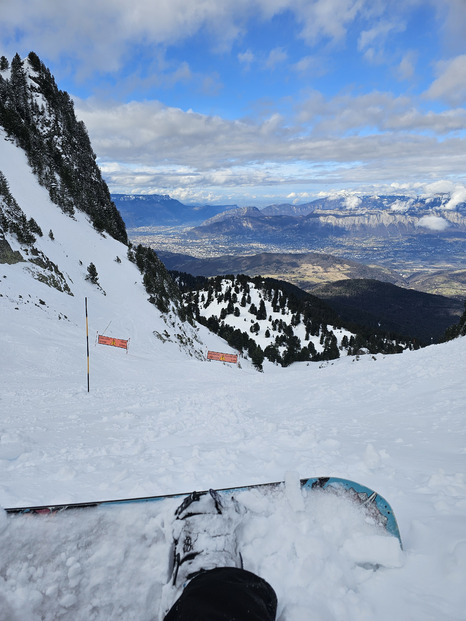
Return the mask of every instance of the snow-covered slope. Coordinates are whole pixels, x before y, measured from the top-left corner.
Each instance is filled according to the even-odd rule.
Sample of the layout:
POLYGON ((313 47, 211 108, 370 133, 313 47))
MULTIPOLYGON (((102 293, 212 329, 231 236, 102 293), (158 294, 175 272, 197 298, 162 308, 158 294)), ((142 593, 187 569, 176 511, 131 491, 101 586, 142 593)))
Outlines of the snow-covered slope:
MULTIPOLYGON (((172 355, 132 347, 129 353, 105 347, 91 349, 92 392, 86 393, 81 327, 26 311, 27 305, 2 308, 2 350, 5 363, 1 378, 0 469, 0 503, 6 506, 156 494, 281 479, 289 469, 304 475, 326 474, 356 479, 382 492, 391 502, 398 517, 406 550, 393 566, 374 572, 356 566, 354 548, 365 551, 365 539, 352 531, 356 524, 349 510, 322 506, 299 515, 282 505, 251 503, 255 519, 244 533, 243 548, 246 565, 272 582, 280 599, 279 620, 305 621, 311 613, 328 620, 351 619, 461 620, 466 601, 462 584, 466 567, 466 515, 464 412, 466 393, 464 385, 466 338, 395 356, 339 360, 323 368, 317 364, 297 364, 285 369, 266 365, 264 373, 172 355)), ((0 518, 0 591, 8 619, 157 619, 160 586, 166 581, 169 551, 164 537, 173 503, 160 516, 143 507, 109 513, 33 519, 0 518)))
MULTIPOLYGON (((367 539, 358 531, 351 510, 318 505, 298 514, 282 503, 249 501, 254 519, 242 534, 245 566, 270 580, 279 597, 278 621, 394 619, 458 621, 464 617, 466 560, 465 409, 466 338, 393 356, 346 357, 327 364, 299 363, 283 369, 266 363, 263 372, 199 359, 208 347, 218 349, 225 344, 203 329, 190 329, 173 315, 165 318, 147 299, 138 269, 126 259, 126 246, 95 232, 81 213, 74 220, 54 207, 31 175, 22 152, 1 139, 0 168, 8 178, 11 192, 28 217, 34 217, 44 233, 36 246, 61 269, 73 296, 33 279, 30 269, 41 270, 26 262, 0 265, 0 506, 14 506, 158 494, 277 480, 292 469, 302 476, 333 475, 357 480, 383 493, 397 514, 405 549, 397 558, 381 558, 387 566, 374 572, 356 564, 369 553, 367 539), (95 345, 95 333, 105 331, 112 336, 131 339, 129 351, 95 345), (87 393, 84 297, 89 303, 91 383, 87 393), (102 291, 84 279, 89 262, 95 263, 102 291)), ((52 619, 157 620, 161 586, 167 578, 168 550, 165 535, 173 505, 157 514, 149 507, 32 519, 0 516, 0 617, 1 621, 52 619)), ((11 235, 8 239, 14 250, 21 248, 11 235)))
POLYGON ((50 276, 51 271, 28 261, 35 258, 31 248, 18 242, 14 235, 5 234, 12 250, 20 251, 25 261, 11 265, 3 264, 0 285, 5 308, 20 308, 19 323, 25 323, 25 329, 37 319, 42 322, 41 337, 53 339, 55 318, 62 319, 68 331, 80 326, 80 336, 76 335, 72 349, 83 345, 84 299, 88 298, 90 331, 92 343, 97 332, 110 331, 110 336, 129 340, 132 353, 151 352, 165 342, 164 354, 177 356, 180 346, 189 355, 204 357, 208 344, 201 339, 214 339, 218 347, 218 340, 204 329, 199 337, 200 330, 180 321, 175 314, 163 315, 149 302, 138 267, 127 259, 127 247, 106 234, 100 234, 93 228, 85 214, 78 212, 71 218, 50 201, 47 191, 38 184, 28 165, 23 151, 7 140, 0 129, 0 169, 8 180, 10 192, 28 218, 33 217, 44 233, 33 245, 58 268, 69 289, 69 293, 64 293, 46 283, 50 276), (86 280, 87 269, 91 262, 97 267, 99 287, 86 280))

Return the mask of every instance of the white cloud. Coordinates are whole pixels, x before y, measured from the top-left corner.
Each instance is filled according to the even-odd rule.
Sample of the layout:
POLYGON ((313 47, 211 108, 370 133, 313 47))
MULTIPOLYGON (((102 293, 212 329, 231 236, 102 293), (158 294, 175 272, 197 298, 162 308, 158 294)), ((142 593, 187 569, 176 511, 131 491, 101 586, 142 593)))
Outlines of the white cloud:
POLYGON ((408 211, 413 202, 411 198, 410 200, 398 200, 394 201, 390 207, 390 210, 401 213, 408 211))
POLYGON ((366 59, 370 62, 384 62, 385 46, 386 42, 394 33, 398 33, 404 30, 405 26, 403 22, 399 21, 393 21, 393 19, 382 19, 369 29, 362 31, 358 40, 358 49, 364 53, 366 59))
POLYGON ((449 194, 455 190, 455 184, 451 181, 443 179, 432 183, 426 184, 424 190, 426 194, 449 194))
POLYGON ((265 68, 273 70, 278 65, 286 61, 288 56, 285 50, 280 47, 278 47, 271 50, 265 62, 265 68))
POLYGON ((242 53, 239 53, 237 57, 240 63, 244 65, 248 70, 255 60, 255 56, 252 51, 249 49, 242 53))
POLYGON ((456 186, 452 193, 448 202, 444 206, 445 209, 454 209, 461 203, 466 202, 466 187, 462 186, 456 186))
POLYGON ((450 226, 449 222, 442 218, 438 216, 432 215, 426 215, 419 219, 416 226, 429 229, 430 230, 439 232, 443 231, 450 226))
POLYGON ((311 123, 315 132, 324 135, 340 135, 350 132, 369 131, 384 132, 429 132, 440 135, 463 131, 466 126, 466 108, 459 108, 438 112, 422 110, 416 100, 406 96, 397 97, 390 93, 374 91, 363 95, 354 95, 350 93, 344 93, 326 100, 322 94, 317 92, 312 92, 306 101, 301 104, 298 114, 298 120, 302 123, 311 123))
POLYGON ((15 43, 15 48, 36 49, 40 56, 55 60, 68 59, 78 60, 83 77, 97 71, 113 72, 121 68, 133 45, 146 45, 156 49, 182 41, 204 29, 209 37, 212 49, 227 51, 246 29, 251 17, 270 19, 286 10, 293 12, 301 28, 301 34, 309 43, 325 39, 340 40, 345 37, 346 31, 367 0, 316 0, 309 2, 298 0, 193 0, 135 0, 131 2, 124 0, 82 0, 78 3, 71 2, 17 0, 2 2, 2 28, 4 40, 15 43))
POLYGON ((425 93, 425 96, 431 99, 438 99, 443 100, 453 105, 463 105, 466 101, 466 53, 447 61, 440 61, 436 63, 436 73, 438 76, 425 93))
POLYGON ((293 64, 291 68, 297 73, 303 76, 315 77, 319 77, 326 74, 328 71, 328 62, 325 58, 321 57, 308 55, 301 58, 300 60, 293 64))
POLYGON ((448 180, 441 180, 424 186, 424 193, 428 195, 442 194, 450 197, 443 203, 442 208, 446 210, 455 210, 459 204, 466 202, 466 186, 462 184, 454 183, 448 180))
POLYGON ((350 195, 348 196, 347 196, 345 201, 345 205, 347 209, 355 209, 360 205, 361 201, 361 200, 358 196, 354 195, 350 195))
MULTIPOLYGON (((324 133, 303 132, 303 126, 292 127, 287 120, 276 113, 257 123, 229 120, 174 108, 152 101, 122 104, 91 100, 75 102, 77 114, 86 124, 96 153, 110 187, 145 188, 164 187, 169 194, 174 189, 207 187, 211 188, 240 187, 283 186, 285 194, 307 192, 313 187, 354 188, 388 185, 397 179, 398 194, 417 187, 421 192, 424 184, 431 184, 430 192, 441 189, 431 186, 440 179, 464 177, 466 159, 463 140, 448 137, 438 140, 432 136, 402 132, 349 133, 344 131, 324 133)), ((322 114, 335 103, 318 98, 315 107, 322 114)), ((347 109, 339 123, 345 128, 345 113, 351 116, 356 113, 350 99, 344 99, 347 109)), ((458 184, 458 191, 451 199, 458 201, 463 187, 458 184)), ((455 190, 455 186, 443 184, 448 192, 455 190)))
POLYGON ((102 70, 109 72, 120 69, 132 45, 166 46, 185 39, 205 27, 212 37, 212 46, 228 47, 241 31, 241 24, 250 16, 253 9, 246 0, 224 0, 220 3, 209 0, 157 0, 133 0, 129 2, 122 0, 82 0, 78 3, 70 2, 16 0, 9 3, 2 3, 2 28, 5 35, 17 40, 17 46, 37 50, 40 55, 56 60, 63 58, 78 59, 83 75, 102 70))
POLYGON ((414 51, 410 50, 404 54, 396 70, 396 74, 400 80, 411 80, 415 73, 415 67, 417 59, 417 55, 414 51))
POLYGON ((364 7, 365 3, 364 0, 315 0, 312 2, 300 2, 296 3, 296 15, 302 26, 301 36, 310 44, 314 44, 319 40, 323 38, 327 38, 335 42, 342 41, 346 36, 348 26, 353 22, 364 7))
POLYGON ((309 192, 292 192, 288 194, 284 197, 288 200, 291 200, 293 204, 298 204, 303 202, 304 201, 308 201, 312 200, 316 197, 315 194, 313 194, 309 192))

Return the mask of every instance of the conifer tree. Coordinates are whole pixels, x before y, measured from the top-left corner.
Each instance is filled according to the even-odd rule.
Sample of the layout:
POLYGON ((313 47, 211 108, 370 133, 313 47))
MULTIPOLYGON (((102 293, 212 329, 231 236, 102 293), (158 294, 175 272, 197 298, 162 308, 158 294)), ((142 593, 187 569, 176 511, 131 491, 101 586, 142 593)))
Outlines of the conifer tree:
POLYGON ((98 275, 97 270, 95 264, 91 262, 87 267, 87 271, 86 280, 90 281, 93 284, 99 284, 98 281, 98 275))

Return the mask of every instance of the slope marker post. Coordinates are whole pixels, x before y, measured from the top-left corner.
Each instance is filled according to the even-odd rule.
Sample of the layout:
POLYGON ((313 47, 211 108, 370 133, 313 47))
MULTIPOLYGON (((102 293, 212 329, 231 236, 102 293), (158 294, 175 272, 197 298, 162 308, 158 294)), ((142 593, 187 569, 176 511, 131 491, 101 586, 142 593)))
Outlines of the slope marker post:
POLYGON ((91 391, 90 390, 89 371, 89 344, 88 323, 88 314, 87 301, 87 297, 85 297, 85 305, 86 327, 86 333, 87 355, 87 392, 91 391))

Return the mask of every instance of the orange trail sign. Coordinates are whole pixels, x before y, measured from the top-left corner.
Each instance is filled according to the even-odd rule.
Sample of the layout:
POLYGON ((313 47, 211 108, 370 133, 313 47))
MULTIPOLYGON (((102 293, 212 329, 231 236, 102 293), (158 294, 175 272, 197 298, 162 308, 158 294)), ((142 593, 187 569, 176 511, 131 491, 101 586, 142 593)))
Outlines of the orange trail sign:
POLYGON ((100 335, 98 335, 98 343, 100 344, 112 346, 122 348, 127 350, 128 348, 128 340, 113 338, 115 337, 111 337, 100 335))
POLYGON ((223 353, 211 351, 208 351, 207 358, 209 360, 214 360, 233 363, 237 364, 237 355, 233 354, 223 353))

